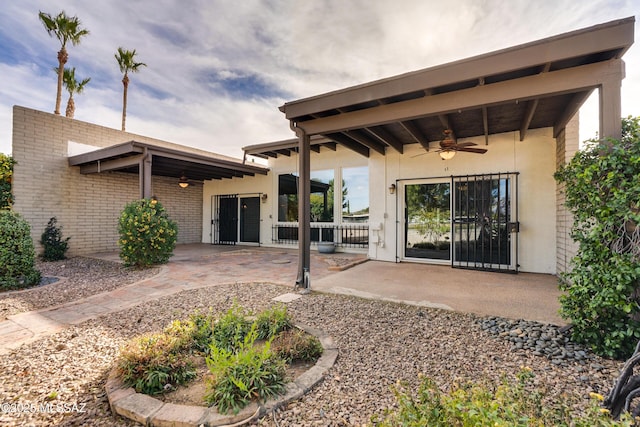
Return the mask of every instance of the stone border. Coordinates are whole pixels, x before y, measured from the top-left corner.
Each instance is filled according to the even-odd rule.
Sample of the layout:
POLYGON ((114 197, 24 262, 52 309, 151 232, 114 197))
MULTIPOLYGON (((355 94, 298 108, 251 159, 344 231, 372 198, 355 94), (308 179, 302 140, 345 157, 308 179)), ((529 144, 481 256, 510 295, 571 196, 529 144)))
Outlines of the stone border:
POLYGON ((301 397, 323 380, 325 374, 334 364, 338 355, 338 351, 331 336, 322 331, 303 325, 296 325, 296 327, 318 338, 323 346, 323 353, 314 366, 296 378, 293 382, 287 383, 285 394, 269 400, 263 403, 252 403, 237 414, 229 415, 220 414, 213 408, 202 406, 183 405, 164 402, 147 395, 135 392, 133 388, 127 388, 120 379, 116 377, 113 369, 105 386, 110 407, 113 413, 135 421, 146 426, 160 427, 171 426, 181 427, 204 426, 213 427, 230 425, 239 426, 256 420, 267 413, 301 397))

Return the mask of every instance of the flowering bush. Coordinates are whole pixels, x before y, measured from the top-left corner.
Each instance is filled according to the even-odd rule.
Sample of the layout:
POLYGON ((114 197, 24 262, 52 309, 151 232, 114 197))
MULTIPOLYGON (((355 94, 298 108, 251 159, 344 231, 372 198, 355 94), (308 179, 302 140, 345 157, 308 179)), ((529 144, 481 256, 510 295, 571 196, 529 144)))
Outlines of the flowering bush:
POLYGON ((170 219, 161 204, 156 199, 142 199, 126 205, 119 219, 119 233, 120 237, 118 242, 120 249, 120 257, 124 262, 126 266, 146 267, 151 265, 166 263, 173 254, 177 238, 178 229, 176 223, 170 219))

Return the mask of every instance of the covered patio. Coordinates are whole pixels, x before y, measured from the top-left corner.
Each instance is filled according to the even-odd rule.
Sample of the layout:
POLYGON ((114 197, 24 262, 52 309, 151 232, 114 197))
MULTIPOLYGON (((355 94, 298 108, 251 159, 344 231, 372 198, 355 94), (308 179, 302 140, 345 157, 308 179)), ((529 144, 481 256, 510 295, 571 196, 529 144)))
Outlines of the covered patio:
MULTIPOLYGON (((313 289, 318 292, 351 295, 358 297, 476 314, 483 316, 495 316, 536 321, 561 325, 565 323, 558 314, 559 308, 557 278, 552 275, 524 273, 517 275, 497 274, 449 268, 445 266, 405 263, 396 264, 377 261, 366 261, 362 254, 349 253, 321 254, 314 251, 309 259, 314 272, 313 289)), ((270 282, 290 286, 296 275, 297 253, 295 249, 190 244, 178 245, 168 265, 175 280, 166 283, 179 289, 184 283, 190 283, 191 287, 209 286, 220 283, 270 282)), ((97 258, 118 262, 118 255, 115 251, 91 255, 97 258)))

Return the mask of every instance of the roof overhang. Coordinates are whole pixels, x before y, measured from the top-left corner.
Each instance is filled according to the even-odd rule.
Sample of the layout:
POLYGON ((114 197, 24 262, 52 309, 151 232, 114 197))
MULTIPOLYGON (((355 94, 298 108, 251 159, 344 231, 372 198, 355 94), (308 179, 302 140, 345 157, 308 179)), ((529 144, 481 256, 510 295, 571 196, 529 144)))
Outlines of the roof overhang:
POLYGON ((141 162, 146 158, 151 160, 151 175, 178 178, 185 176, 191 181, 199 181, 228 178, 250 176, 257 174, 267 174, 268 169, 264 167, 244 164, 239 160, 235 161, 230 159, 193 152, 187 147, 183 150, 170 148, 134 141, 124 143, 69 157, 68 162, 70 166, 79 166, 81 174, 87 174, 114 171, 139 173, 141 162))
MULTIPOLYGON (((384 155, 389 148, 402 153, 404 145, 418 143, 428 149, 431 142, 442 140, 443 129, 451 129, 458 138, 484 136, 487 144, 489 135, 518 130, 522 141, 530 129, 553 128, 554 137, 558 135, 594 90, 607 87, 614 96, 603 104, 614 105, 619 102, 620 83, 624 76, 624 62, 620 59, 634 42, 634 16, 538 41, 442 65, 286 103, 280 109, 292 125, 311 137, 311 147, 321 148, 317 138, 345 146, 367 157, 372 150, 384 155)), ((296 142, 287 141, 246 147, 245 153, 265 157, 289 154, 297 149, 296 142)))

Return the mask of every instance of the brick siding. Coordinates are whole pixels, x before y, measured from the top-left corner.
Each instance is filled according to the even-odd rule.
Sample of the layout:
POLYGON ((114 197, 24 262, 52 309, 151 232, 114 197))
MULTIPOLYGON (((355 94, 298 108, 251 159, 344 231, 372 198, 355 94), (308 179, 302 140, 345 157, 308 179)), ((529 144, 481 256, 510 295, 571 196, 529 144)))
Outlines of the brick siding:
MULTIPOLYGON (((41 251, 39 240, 49 219, 55 215, 63 229, 63 236, 70 236, 68 255, 78 255, 117 250, 117 222, 124 205, 139 198, 139 179, 137 174, 116 172, 82 175, 79 167, 68 167, 67 150, 69 141, 100 147, 106 147, 133 140, 158 145, 176 148, 175 144, 18 106, 13 107, 13 140, 12 155, 16 162, 13 179, 14 208, 30 223, 32 235, 37 250, 41 251)), ((180 188, 175 179, 153 176, 152 181, 152 191, 164 206, 170 217, 178 223, 179 230, 178 243, 201 243, 203 198, 201 185, 192 185, 185 189, 180 188)))

